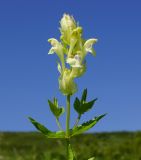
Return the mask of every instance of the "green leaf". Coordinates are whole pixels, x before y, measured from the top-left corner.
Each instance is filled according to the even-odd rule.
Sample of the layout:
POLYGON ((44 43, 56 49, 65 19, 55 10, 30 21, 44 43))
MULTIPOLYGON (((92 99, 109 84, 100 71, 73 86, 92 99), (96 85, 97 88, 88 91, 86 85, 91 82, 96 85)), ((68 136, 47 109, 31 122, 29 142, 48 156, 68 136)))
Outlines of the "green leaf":
POLYGON ((76 160, 76 158, 72 148, 70 144, 69 143, 68 152, 68 160, 76 160))
POLYGON ((80 101, 76 96, 74 103, 74 108, 79 115, 81 115, 88 111, 88 110, 92 108, 97 99, 97 98, 91 101, 87 102, 86 103, 87 93, 87 89, 84 89, 81 99, 80 101))
MULTIPOLYGON (((83 103, 81 103, 79 99, 78 100, 77 96, 74 102, 74 108, 78 114, 81 114, 79 115, 83 114, 93 107, 94 103, 96 102, 97 98, 89 102, 85 102, 83 101, 83 103)), ((82 102, 82 99, 84 100, 85 98, 85 96, 83 96, 83 97, 81 100, 82 102)))
POLYGON ((66 132, 62 131, 53 132, 46 128, 46 127, 35 120, 33 118, 29 117, 30 122, 34 125, 36 129, 42 133, 48 138, 65 138, 65 133, 66 132))
POLYGON ((75 111, 79 113, 80 107, 81 104, 79 99, 76 97, 74 103, 74 109, 77 110, 75 111))
POLYGON ((87 89, 84 89, 81 99, 81 104, 84 102, 86 102, 87 94, 87 89))
POLYGON ((59 108, 58 105, 57 99, 54 99, 54 103, 52 103, 49 99, 48 101, 50 108, 51 111, 55 117, 59 118, 64 112, 64 108, 62 107, 59 108))
POLYGON ((96 102, 97 98, 89 102, 86 102, 80 106, 79 113, 82 114, 83 114, 93 107, 94 103, 96 102))
POLYGON ((70 136, 78 135, 79 134, 83 133, 93 127, 99 120, 103 118, 106 114, 102 114, 104 115, 101 115, 97 117, 96 117, 93 119, 84 123, 83 124, 73 128, 73 129, 70 130, 70 134, 71 132, 70 136))
POLYGON ((57 98, 54 97, 53 101, 55 106, 58 108, 58 102, 57 98))
POLYGON ((87 160, 95 160, 95 157, 92 157, 87 160))

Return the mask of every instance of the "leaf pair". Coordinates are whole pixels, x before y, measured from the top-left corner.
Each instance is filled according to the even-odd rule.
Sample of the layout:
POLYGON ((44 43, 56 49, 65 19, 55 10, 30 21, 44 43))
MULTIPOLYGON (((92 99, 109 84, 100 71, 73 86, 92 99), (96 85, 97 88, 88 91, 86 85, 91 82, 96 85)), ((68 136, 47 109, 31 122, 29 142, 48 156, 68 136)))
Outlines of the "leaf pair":
POLYGON ((59 107, 58 105, 58 101, 55 97, 52 103, 49 99, 48 102, 48 103, 50 107, 50 109, 54 116, 58 119, 64 112, 64 108, 63 107, 59 107))
POLYGON ((93 100, 88 102, 86 101, 87 97, 87 89, 84 89, 81 99, 80 101, 76 96, 74 103, 74 108, 79 115, 82 115, 83 114, 92 108, 94 104, 97 99, 97 98, 93 100))
MULTIPOLYGON (((35 128, 45 135, 48 138, 66 138, 66 135, 64 131, 61 131, 53 132, 46 128, 46 127, 35 120, 33 118, 29 117, 29 119, 31 122, 35 127, 35 128)), ((104 115, 101 115, 91 120, 84 123, 83 124, 76 127, 72 129, 70 129, 70 135, 69 135, 70 137, 83 133, 93 127, 99 120, 103 118, 106 114, 102 114, 104 115)))

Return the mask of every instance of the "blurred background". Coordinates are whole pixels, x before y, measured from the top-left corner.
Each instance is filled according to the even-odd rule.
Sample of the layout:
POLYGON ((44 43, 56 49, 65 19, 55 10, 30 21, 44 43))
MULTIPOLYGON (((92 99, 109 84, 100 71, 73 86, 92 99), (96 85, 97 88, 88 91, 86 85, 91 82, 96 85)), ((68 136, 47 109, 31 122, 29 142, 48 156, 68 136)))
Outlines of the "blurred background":
MULTIPOLYGON (((97 133, 97 137, 102 134, 110 138, 112 133, 114 134, 111 143, 101 140, 101 144, 99 144, 99 149, 106 145, 120 144, 133 147, 123 153, 133 154, 132 160, 137 160, 141 159, 138 151, 141 147, 140 129, 141 131, 141 103, 140 99, 141 91, 141 46, 140 42, 141 32, 141 4, 140 0, 121 0, 115 1, 111 0, 103 1, 93 0, 81 1, 51 0, 53 1, 45 0, 1 0, 0 3, 0 133, 0 158, 5 160, 4 156, 9 150, 14 155, 25 155, 26 151, 19 153, 17 149, 21 144, 12 144, 16 141, 12 137, 18 136, 22 138, 27 135, 8 133, 6 132, 24 132, 35 131, 35 129, 26 117, 31 116, 46 126, 51 130, 57 130, 55 120, 50 111, 47 102, 48 99, 52 99, 55 95, 59 100, 59 104, 65 106, 65 97, 62 96, 58 88, 58 78, 59 74, 57 70, 57 55, 47 55, 51 45, 46 40, 53 37, 59 39, 60 35, 59 30, 59 22, 64 13, 72 15, 79 23, 83 28, 84 33, 83 37, 87 39, 93 37, 98 39, 98 43, 94 47, 97 54, 96 58, 89 54, 87 55, 87 71, 82 78, 77 79, 78 91, 72 99, 76 96, 80 96, 84 88, 88 88, 88 99, 98 98, 96 105, 90 113, 86 113, 82 118, 81 122, 88 120, 100 114, 109 113, 94 128, 89 131, 89 135, 97 133), (7 136, 11 138, 7 142, 7 146, 12 145, 6 150, 5 138, 8 140, 7 136), (126 136, 127 142, 122 141, 126 136), (11 151, 11 146, 15 146, 13 150, 11 151), (117 136, 121 137, 117 142, 117 136), (137 144, 133 145, 135 140, 137 144), (128 140, 134 140, 129 142, 128 140), (98 134, 98 132, 103 132, 98 134)), ((118 149, 113 150, 107 149, 107 152, 103 149, 100 153, 94 152, 101 158, 105 152, 111 154, 116 150, 116 155, 110 159, 131 159, 126 156, 117 156, 121 155, 118 149)), ((77 115, 71 107, 71 125, 73 125, 77 115)), ((36 153, 37 145, 32 145, 32 151, 36 153)), ((28 159, 46 159, 37 156, 28 159)), ((61 119, 62 125, 65 121, 65 114, 61 119)), ((36 135, 32 134, 27 136, 37 139, 36 135)), ((63 142, 57 141, 58 145, 62 145, 63 142)), ((38 146, 44 142, 40 140, 38 146)), ((88 139, 88 145, 91 141, 91 138, 88 139)), ((55 157, 49 158, 48 159, 55 160, 55 157)), ((24 145, 28 148, 29 144, 24 145)))

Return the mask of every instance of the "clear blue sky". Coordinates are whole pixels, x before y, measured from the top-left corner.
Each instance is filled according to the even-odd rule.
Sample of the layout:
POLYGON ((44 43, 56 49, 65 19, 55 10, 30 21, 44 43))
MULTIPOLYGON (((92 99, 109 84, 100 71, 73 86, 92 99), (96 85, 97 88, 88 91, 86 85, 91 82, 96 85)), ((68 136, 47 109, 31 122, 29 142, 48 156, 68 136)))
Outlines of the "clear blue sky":
MULTIPOLYGON (((90 55, 87 56, 88 67, 87 72, 82 78, 77 80, 79 89, 78 96, 84 88, 88 88, 89 99, 98 97, 96 105, 90 113, 86 113, 83 117, 87 120, 102 113, 107 113, 109 114, 90 131, 110 131, 137 130, 141 130, 141 42, 141 0, 117 0, 119 1, 109 0, 104 1, 96 0, 84 0, 78 1, 56 0, 1 0, 0 3, 0 131, 30 131, 35 129, 26 118, 31 116, 44 124, 50 129, 55 130, 57 129, 54 118, 51 114, 46 100, 55 96, 60 99, 60 104, 65 104, 65 99, 60 93, 58 89, 58 73, 56 67, 56 56, 49 56, 47 53, 51 46, 47 43, 47 39, 53 37, 59 37, 59 21, 64 13, 68 13, 74 16, 84 28, 84 37, 89 38, 94 37, 99 39, 98 43, 94 46, 98 56, 94 58, 90 55)), ((71 123, 72 125, 76 116, 72 108, 71 123)), ((65 122, 65 117, 62 117, 62 122, 65 122)))

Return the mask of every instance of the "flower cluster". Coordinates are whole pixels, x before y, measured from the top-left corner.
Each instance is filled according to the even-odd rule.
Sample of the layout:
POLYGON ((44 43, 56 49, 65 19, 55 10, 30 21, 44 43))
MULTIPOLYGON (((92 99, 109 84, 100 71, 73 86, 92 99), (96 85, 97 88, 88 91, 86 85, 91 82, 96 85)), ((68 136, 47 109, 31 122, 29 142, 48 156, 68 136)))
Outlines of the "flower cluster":
POLYGON ((60 42, 54 38, 51 38, 47 41, 50 42, 52 46, 48 54, 51 54, 56 53, 60 59, 60 63, 58 63, 58 71, 60 72, 59 83, 59 88, 61 92, 65 95, 70 95, 74 94, 77 90, 77 86, 75 82, 74 83, 74 79, 81 76, 85 73, 86 69, 86 62, 85 57, 89 51, 91 53, 95 56, 96 53, 92 47, 97 41, 97 39, 93 38, 86 40, 82 38, 82 27, 79 26, 71 15, 64 14, 60 22, 60 31, 61 33, 60 42), (66 64, 69 64, 69 68, 66 67, 66 64))

